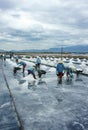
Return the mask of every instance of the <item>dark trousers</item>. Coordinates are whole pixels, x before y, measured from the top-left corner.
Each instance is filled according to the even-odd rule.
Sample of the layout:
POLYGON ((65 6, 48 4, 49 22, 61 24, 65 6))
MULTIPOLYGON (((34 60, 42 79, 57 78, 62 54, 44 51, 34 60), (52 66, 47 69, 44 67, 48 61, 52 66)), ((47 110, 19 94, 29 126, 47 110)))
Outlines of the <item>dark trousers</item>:
POLYGON ((31 74, 32 74, 34 79, 36 79, 36 77, 34 73, 32 72, 34 71, 28 70, 28 75, 31 74))

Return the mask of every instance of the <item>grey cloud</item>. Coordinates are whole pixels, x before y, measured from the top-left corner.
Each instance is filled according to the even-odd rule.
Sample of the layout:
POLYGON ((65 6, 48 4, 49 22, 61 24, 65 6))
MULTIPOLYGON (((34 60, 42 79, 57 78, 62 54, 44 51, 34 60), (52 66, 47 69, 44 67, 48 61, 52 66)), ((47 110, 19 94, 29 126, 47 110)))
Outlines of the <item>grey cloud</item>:
POLYGON ((12 14, 13 17, 19 18, 21 16, 18 14, 12 14))
POLYGON ((75 28, 83 28, 81 29, 85 28, 84 29, 87 27, 88 21, 85 20, 88 19, 88 1, 80 0, 82 1, 78 0, 76 1, 72 0, 68 0, 68 1, 63 0, 62 2, 62 6, 61 7, 58 5, 47 8, 47 6, 45 9, 41 9, 43 8, 43 5, 42 5, 38 8, 34 6, 35 8, 34 10, 32 6, 31 12, 32 11, 34 11, 34 13, 33 17, 38 20, 46 23, 53 24, 57 24, 57 26, 59 22, 60 23, 66 26, 71 26, 75 28), (85 16, 84 12, 84 10, 86 14, 87 13, 85 16))
POLYGON ((18 41, 24 43, 27 42, 25 43, 30 42, 36 42, 34 43, 41 42, 46 42, 47 44, 47 40, 48 41, 52 42, 56 44, 61 44, 65 45, 68 44, 63 41, 69 41, 67 42, 74 40, 72 41, 76 41, 76 39, 80 39, 80 37, 84 39, 85 37, 84 38, 85 34, 84 36, 82 35, 83 36, 79 35, 69 35, 69 33, 65 33, 57 30, 52 31, 48 30, 47 31, 43 30, 40 32, 39 32, 35 30, 36 31, 32 30, 31 30, 27 32, 22 31, 18 30, 15 30, 7 29, 11 31, 7 32, 7 37, 5 36, 6 37, 5 40, 7 39, 7 40, 8 41, 11 42, 11 41, 16 42, 17 40, 14 39, 17 38, 22 39, 18 41), (10 37, 11 36, 9 39, 8 39, 7 38, 9 34, 10 37), (14 40, 14 41, 12 40, 13 38, 14 40))
MULTIPOLYGON (((72 45, 79 44, 87 44, 87 42, 85 42, 85 38, 86 40, 88 36, 88 1, 84 0, 67 0, 69 1, 64 0, 60 0, 60 3, 56 4, 52 2, 55 0, 51 0, 51 2, 45 3, 43 3, 47 1, 42 1, 38 0, 36 3, 35 0, 34 0, 30 2, 26 3, 21 2, 21 3, 16 0, 17 1, 11 0, 3 0, 5 1, 0 0, 0 7, 2 11, 1 14, 4 12, 11 20, 7 19, 6 20, 8 21, 5 21, 5 17, 1 19, 0 24, 0 32, 4 35, 0 37, 0 44, 3 43, 6 45, 6 43, 13 45, 16 43, 17 43, 14 47, 19 44, 19 47, 26 48, 29 46, 29 47, 33 48, 42 47, 40 48, 48 47, 46 48, 57 46, 57 47, 61 45, 66 46, 70 45, 71 43, 72 45), (9 23, 12 21, 10 20, 18 22, 22 17, 24 20, 24 13, 21 13, 20 15, 20 11, 25 12, 25 17, 27 12, 27 16, 29 16, 28 14, 29 13, 31 17, 35 22, 35 23, 29 26, 25 29, 17 26, 15 27, 12 26, 16 24, 9 23), (51 29, 48 28, 48 25, 50 25, 51 29), (37 24, 36 22, 37 21, 41 24, 37 24), (47 27, 44 27, 45 24, 47 24, 47 27), (9 12, 11 11, 13 11, 13 13, 9 12), (8 9, 8 13, 7 15, 7 11, 8 9), (16 9, 19 8, 18 10, 16 9), (5 11, 6 9, 6 13, 5 11)), ((29 17, 29 23, 31 19, 29 17)))

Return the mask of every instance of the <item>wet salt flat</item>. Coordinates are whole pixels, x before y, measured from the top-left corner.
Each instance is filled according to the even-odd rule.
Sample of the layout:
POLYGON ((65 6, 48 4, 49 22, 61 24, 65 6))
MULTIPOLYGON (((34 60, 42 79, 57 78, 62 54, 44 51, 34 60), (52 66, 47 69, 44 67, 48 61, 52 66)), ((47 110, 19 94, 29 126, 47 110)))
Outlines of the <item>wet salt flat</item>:
MULTIPOLYGON (((4 67, 5 72, 7 80, 14 98, 15 103, 20 116, 24 127, 24 130, 88 130, 88 77, 80 75, 79 80, 76 80, 76 76, 74 73, 74 77, 72 81, 68 82, 66 80, 66 75, 64 75, 63 79, 62 84, 58 84, 55 68, 42 65, 41 68, 45 70, 46 70, 47 73, 40 80, 37 76, 37 80, 34 80, 32 76, 30 75, 27 76, 27 72, 25 72, 25 77, 23 77, 22 71, 19 71, 15 77, 13 74, 13 67, 16 66, 16 63, 7 59, 6 64, 4 67)), ((43 59, 42 62, 47 64, 54 65, 57 61, 52 62, 48 58, 48 62, 43 59)), ((81 67, 86 66, 84 69, 84 72, 88 73, 88 69, 86 65, 87 64, 81 64, 81 67)), ((27 67, 31 65, 33 67, 34 63, 26 61, 25 62, 27 63, 27 67)), ((1 118, 4 125, 4 123, 5 123, 3 118, 1 118)), ((36 60, 31 58, 31 62, 36 60)), ((7 101, 7 106, 9 105, 9 101, 7 101)), ((76 63, 75 68, 76 66, 80 67, 76 63)), ((3 97, 2 96, 0 101, 2 101, 3 97)), ((70 62, 71 64, 69 65, 75 65, 70 62)), ((4 81, 2 80, 1 85, 4 81)), ((2 75, 1 72, 0 75, 2 75)), ((8 95, 4 96, 7 97, 7 96, 8 95)))
POLYGON ((8 90, 6 86, 6 84, 4 80, 2 69, 2 62, 0 59, 0 130, 19 130, 18 125, 18 124, 15 113, 13 109, 12 101, 11 101, 8 90))

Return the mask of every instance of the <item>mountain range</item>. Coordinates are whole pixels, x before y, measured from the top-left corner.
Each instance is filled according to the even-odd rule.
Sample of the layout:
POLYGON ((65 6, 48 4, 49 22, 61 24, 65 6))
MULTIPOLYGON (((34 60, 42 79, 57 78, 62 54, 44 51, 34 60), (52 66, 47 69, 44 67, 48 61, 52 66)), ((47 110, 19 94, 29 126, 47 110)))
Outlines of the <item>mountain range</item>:
MULTIPOLYGON (((28 50, 30 49, 26 50, 11 50, 11 52, 61 52, 61 48, 62 48, 62 51, 65 52, 74 52, 79 53, 83 52, 84 53, 88 52, 88 45, 78 45, 74 46, 62 47, 60 47, 47 49, 38 50, 40 49, 32 49, 28 50)), ((0 50, 0 52, 4 52, 5 50, 0 50)), ((8 50, 6 50, 6 51, 7 51, 8 50)))

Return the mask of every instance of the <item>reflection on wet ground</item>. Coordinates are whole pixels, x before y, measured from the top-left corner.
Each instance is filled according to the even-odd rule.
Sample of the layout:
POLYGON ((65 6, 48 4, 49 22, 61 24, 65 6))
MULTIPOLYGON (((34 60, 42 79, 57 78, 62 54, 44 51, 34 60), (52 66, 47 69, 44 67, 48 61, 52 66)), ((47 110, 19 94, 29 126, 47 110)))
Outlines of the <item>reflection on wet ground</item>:
POLYGON ((47 85, 47 83, 41 79, 40 79, 37 81, 28 82, 28 89, 32 89, 35 90, 38 85, 47 85))
MULTIPOLYGON (((16 119, 15 112, 14 112, 12 103, 11 99, 9 95, 9 92, 6 85, 6 81, 5 83, 3 72, 2 69, 1 65, 2 67, 2 63, 0 60, 0 130, 19 130, 18 125, 18 123, 16 119)), ((6 67, 5 65, 4 67, 6 67)))

